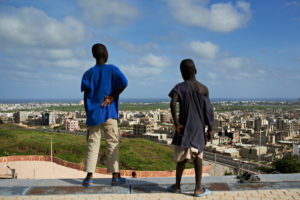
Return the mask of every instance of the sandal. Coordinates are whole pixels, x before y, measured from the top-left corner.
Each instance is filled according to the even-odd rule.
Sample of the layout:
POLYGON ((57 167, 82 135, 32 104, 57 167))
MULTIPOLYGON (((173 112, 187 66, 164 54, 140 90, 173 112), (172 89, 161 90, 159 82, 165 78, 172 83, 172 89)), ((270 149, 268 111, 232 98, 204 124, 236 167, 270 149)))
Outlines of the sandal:
POLYGON ((204 188, 203 187, 204 191, 203 193, 195 194, 193 195, 196 197, 201 197, 211 194, 211 191, 208 189, 204 188))
POLYGON ((169 192, 173 193, 177 193, 177 194, 181 193, 181 190, 179 189, 174 189, 174 186, 176 185, 172 185, 168 187, 167 190, 169 192))
POLYGON ((92 187, 93 187, 93 180, 88 180, 84 179, 82 183, 83 186, 87 188, 92 187))
POLYGON ((116 179, 112 179, 111 185, 114 186, 116 186, 121 185, 126 183, 126 178, 122 178, 120 177, 116 179))

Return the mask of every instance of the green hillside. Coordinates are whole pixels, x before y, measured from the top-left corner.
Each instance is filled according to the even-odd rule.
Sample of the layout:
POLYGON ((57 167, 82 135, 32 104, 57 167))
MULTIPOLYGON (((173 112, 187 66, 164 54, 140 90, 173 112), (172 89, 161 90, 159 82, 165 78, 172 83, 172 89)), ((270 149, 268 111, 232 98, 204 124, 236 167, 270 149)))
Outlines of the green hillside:
MULTIPOLYGON (((51 136, 52 136, 54 156, 71 162, 80 163, 84 162, 86 146, 86 137, 84 136, 75 135, 60 133, 45 132, 26 129, 11 125, 0 125, 0 156, 23 155, 50 155, 50 146, 51 136)), ((148 140, 136 138, 122 138, 120 144, 119 150, 120 158, 120 165, 121 169, 148 170, 175 170, 177 165, 172 161, 173 151, 170 147, 153 142, 148 140)), ((103 167, 106 159, 105 156, 105 142, 101 140, 101 147, 100 154, 103 155, 98 166, 103 167)), ((188 164, 186 167, 191 168, 192 164, 188 164)))

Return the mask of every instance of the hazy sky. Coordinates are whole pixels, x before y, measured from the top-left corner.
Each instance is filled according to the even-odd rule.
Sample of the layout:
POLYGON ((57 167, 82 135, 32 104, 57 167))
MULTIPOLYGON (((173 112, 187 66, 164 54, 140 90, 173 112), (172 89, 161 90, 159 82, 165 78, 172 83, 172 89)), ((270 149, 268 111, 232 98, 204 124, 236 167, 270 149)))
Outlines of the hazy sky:
POLYGON ((121 0, 53 0, 49 1, 27 0, 0 0, 0 98, 77 98, 82 96, 80 89, 81 75, 96 63, 91 55, 91 47, 95 42, 103 43, 107 46, 109 53, 109 58, 108 62, 116 65, 124 72, 129 81, 129 86, 122 95, 123 98, 166 98, 169 92, 175 84, 182 81, 179 69, 179 64, 182 59, 191 58, 195 61, 198 70, 197 79, 209 87, 211 97, 228 98, 255 98, 278 97, 285 98, 300 97, 300 0, 248 0, 242 1, 230 0, 121 0))

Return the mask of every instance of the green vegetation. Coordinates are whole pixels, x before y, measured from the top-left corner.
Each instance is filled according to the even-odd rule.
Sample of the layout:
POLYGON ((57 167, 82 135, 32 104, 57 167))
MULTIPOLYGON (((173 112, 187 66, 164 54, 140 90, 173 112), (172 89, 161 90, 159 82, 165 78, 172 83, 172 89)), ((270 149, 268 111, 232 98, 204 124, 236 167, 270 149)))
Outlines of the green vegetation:
POLYGON ((87 128, 87 126, 85 122, 79 122, 79 125, 81 129, 86 128, 87 128))
MULTIPOLYGON (((84 136, 52 132, 46 132, 21 128, 13 125, 0 125, 0 156, 23 155, 50 155, 51 148, 50 146, 51 136, 52 136, 54 156, 71 162, 80 163, 84 162, 86 147, 86 137, 84 136)), ((153 142, 148 140, 136 138, 122 138, 120 144, 119 150, 120 158, 120 165, 121 169, 148 170, 176 170, 176 163, 172 161, 173 155, 173 151, 170 147, 153 142)), ((100 160, 100 164, 98 166, 103 167, 106 159, 104 153, 105 143, 102 139, 101 146, 100 155, 103 155, 100 160)), ((190 168, 194 167, 190 163, 185 167, 190 168)))
POLYGON ((85 149, 85 143, 86 145, 85 137, 75 135, 65 134, 50 132, 46 132, 21 128, 16 126, 10 125, 0 125, 0 139, 1 143, 0 150, 0 156, 17 155, 50 155, 51 147, 50 148, 51 140, 52 135, 53 148, 53 152, 56 157, 73 162, 80 163, 84 157, 85 149))
MULTIPOLYGON (((142 170, 151 170, 155 171, 176 170, 176 164, 173 160, 173 151, 170 147, 163 145, 144 139, 122 139, 120 146, 120 162, 121 168, 129 169, 142 170)), ((192 168, 193 166, 191 162, 186 164, 186 168, 192 168)))
MULTIPOLYGON (((169 107, 169 103, 153 103, 149 104, 139 103, 120 103, 120 105, 119 109, 123 111, 146 111, 160 109, 168 109, 169 107)), ((84 106, 82 105, 63 105, 59 106, 52 106, 45 108, 27 109, 23 109, 19 110, 19 109, 14 110, 14 112, 21 111, 42 111, 46 110, 53 111, 63 111, 67 112, 84 111, 84 106)), ((6 112, 12 112, 10 111, 3 111, 6 112)))
MULTIPOLYGON (((169 103, 154 103, 148 104, 140 103, 120 103, 120 105, 119 109, 125 111, 146 111, 160 109, 168 109, 169 107, 169 103)), ((53 106, 48 108, 48 110, 66 111, 70 112, 79 111, 84 111, 84 109, 83 105, 72 105, 68 106, 53 106)))
MULTIPOLYGON (((169 107, 169 103, 154 103, 148 104, 140 103, 120 103, 119 109, 123 111, 146 111, 160 109, 168 109, 169 107)), ((55 110, 72 112, 73 111, 84 111, 84 107, 82 106, 77 105, 75 106, 54 106, 49 108, 49 110, 55 110)))
POLYGON ((48 108, 47 109, 51 111, 64 111, 69 112, 80 111, 84 111, 84 106, 82 105, 70 105, 68 106, 52 106, 48 108))
POLYGON ((218 103, 214 103, 212 104, 215 109, 215 111, 220 112, 236 111, 237 110, 247 111, 264 110, 270 110, 272 111, 280 109, 287 110, 295 109, 299 109, 300 107, 299 105, 288 105, 276 104, 274 105, 270 104, 266 105, 262 104, 262 105, 257 104, 253 105, 249 104, 243 104, 227 105, 223 105, 218 103))
POLYGON ((63 126, 62 124, 57 126, 56 126, 52 129, 57 130, 65 130, 64 124, 63 126))
POLYGON ((228 170, 229 171, 226 170, 224 174, 224 176, 227 176, 234 175, 232 171, 228 170))
POLYGON ((277 171, 281 173, 300 173, 300 159, 299 161, 296 157, 289 155, 287 155, 280 159, 276 159, 272 164, 272 168, 270 168, 260 167, 260 170, 267 173, 271 173, 275 171, 277 171))
POLYGON ((123 111, 146 111, 160 109, 168 109, 170 107, 169 103, 156 103, 146 104, 126 103, 121 103, 119 109, 123 111))

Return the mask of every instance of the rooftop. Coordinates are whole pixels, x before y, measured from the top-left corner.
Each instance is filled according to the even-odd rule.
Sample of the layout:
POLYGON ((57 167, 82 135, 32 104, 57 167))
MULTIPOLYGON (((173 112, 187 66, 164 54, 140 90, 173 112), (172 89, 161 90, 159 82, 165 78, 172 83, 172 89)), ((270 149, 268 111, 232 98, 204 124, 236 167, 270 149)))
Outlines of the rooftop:
MULTIPOLYGON (((33 199, 37 200, 46 199, 52 200, 57 199, 96 199, 100 200, 105 199, 147 199, 151 200, 166 199, 192 199, 194 184, 194 177, 184 177, 182 181, 182 190, 183 194, 174 194, 165 192, 167 187, 174 183, 174 178, 129 178, 127 185, 110 187, 111 178, 95 179, 95 186, 87 189, 81 186, 82 179, 62 179, 12 180, 4 179, 0 180, 0 200, 13 199, 33 199)), ((300 174, 273 174, 271 175, 259 175, 262 181, 254 183, 241 183, 233 176, 207 177, 203 177, 202 181, 202 185, 208 189, 212 190, 212 194, 208 196, 199 198, 200 199, 212 199, 216 200, 220 199, 225 200, 229 199, 240 200, 292 199, 300 199, 300 174)))

